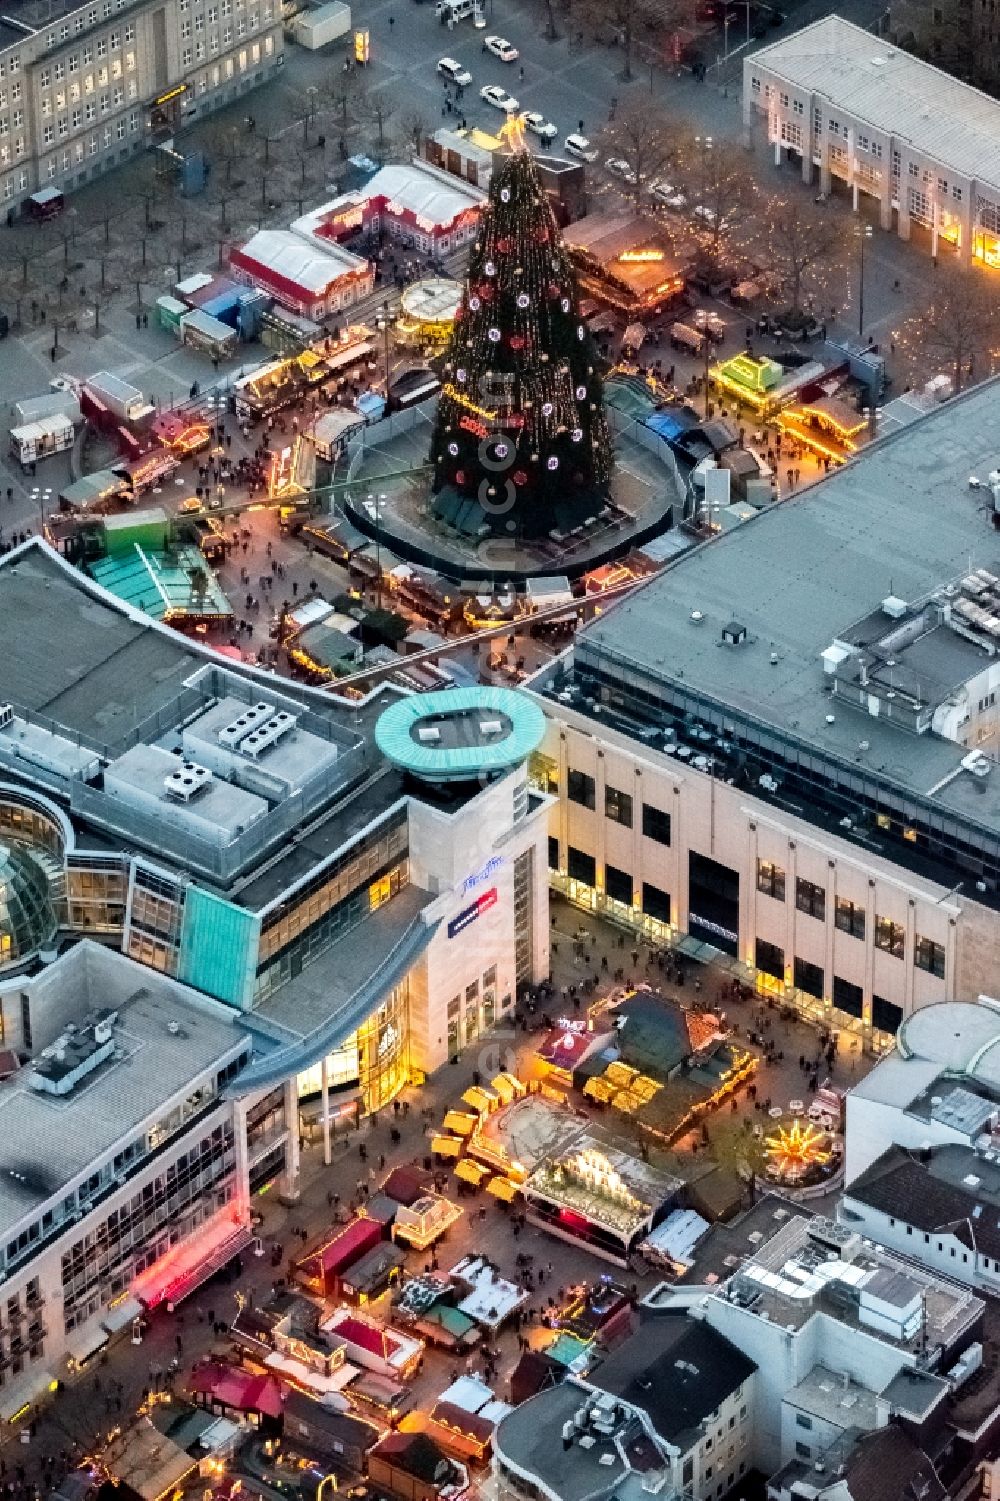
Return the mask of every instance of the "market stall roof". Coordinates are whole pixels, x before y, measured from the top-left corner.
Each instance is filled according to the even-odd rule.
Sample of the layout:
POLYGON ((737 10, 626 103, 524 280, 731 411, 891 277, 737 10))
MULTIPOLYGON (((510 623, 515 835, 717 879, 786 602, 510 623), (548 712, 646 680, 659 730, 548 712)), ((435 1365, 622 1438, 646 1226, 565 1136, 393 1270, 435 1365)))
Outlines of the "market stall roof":
POLYGON ((374 205, 375 200, 381 200, 398 215, 407 214, 421 220, 432 231, 448 226, 459 216, 484 204, 487 197, 482 190, 420 162, 390 164, 381 168, 362 189, 323 204, 292 222, 291 233, 325 247, 330 242, 328 224, 340 211, 353 205, 374 205))
POLYGON ((454 1170, 456 1177, 477 1187, 481 1184, 484 1178, 489 1176, 491 1170, 467 1158, 459 1161, 454 1170))
POLYGON ((692 1209, 676 1209, 669 1214, 662 1224, 652 1231, 642 1244, 641 1249, 651 1260, 658 1261, 662 1259, 681 1266, 688 1266, 692 1263, 694 1248, 710 1228, 709 1223, 692 1209))
POLYGON ((464 1142, 461 1138, 437 1134, 431 1140, 431 1151, 440 1156, 458 1158, 464 1149, 464 1142))
POLYGON ((322 250, 304 243, 298 235, 286 230, 260 230, 239 249, 232 252, 232 262, 252 275, 255 270, 273 276, 314 296, 322 296, 332 284, 345 275, 364 270, 366 262, 331 241, 325 242, 322 250))
POLYGON ((191 1391, 207 1396, 225 1406, 244 1412, 256 1412, 273 1417, 281 1417, 283 1408, 280 1384, 272 1377, 255 1375, 244 1370, 221 1363, 206 1361, 194 1367, 190 1381, 191 1391))
POLYGON ((111 497, 124 495, 127 487, 121 476, 108 469, 96 471, 66 485, 60 492, 60 501, 71 508, 85 509, 95 503, 111 497))
POLYGON ((443 1123, 444 1130, 463 1137, 468 1136, 475 1129, 478 1119, 477 1115, 467 1113, 454 1110, 449 1110, 445 1116, 443 1123))
POLYGON ((380 1187, 383 1194, 408 1207, 425 1194, 432 1181, 431 1174, 410 1166, 400 1166, 392 1169, 380 1187))
POLYGON ((197 547, 176 546, 169 553, 145 550, 137 542, 129 551, 91 563, 87 569, 94 581, 126 603, 160 621, 183 615, 204 617, 214 616, 221 620, 229 620, 233 613, 231 605, 197 547))
POLYGON ((511 1203, 519 1191, 518 1186, 505 1177, 495 1175, 486 1186, 486 1191, 502 1202, 511 1203))

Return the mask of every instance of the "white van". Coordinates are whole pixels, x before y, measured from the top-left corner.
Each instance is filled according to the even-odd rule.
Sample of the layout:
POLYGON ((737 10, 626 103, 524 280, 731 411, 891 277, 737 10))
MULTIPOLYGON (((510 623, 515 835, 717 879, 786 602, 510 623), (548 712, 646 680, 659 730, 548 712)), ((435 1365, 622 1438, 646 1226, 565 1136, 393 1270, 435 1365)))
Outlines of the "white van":
POLYGON ((473 0, 438 0, 435 10, 436 18, 446 17, 455 22, 459 21, 473 15, 474 9, 473 0))
POLYGON ((452 58, 445 57, 440 59, 436 66, 437 72, 449 81, 457 86, 464 87, 472 83, 472 75, 468 70, 463 68, 461 64, 452 58))
POLYGON ((564 150, 570 155, 589 164, 597 161, 598 153, 591 145, 588 139, 581 135, 574 133, 566 136, 564 142, 564 150))

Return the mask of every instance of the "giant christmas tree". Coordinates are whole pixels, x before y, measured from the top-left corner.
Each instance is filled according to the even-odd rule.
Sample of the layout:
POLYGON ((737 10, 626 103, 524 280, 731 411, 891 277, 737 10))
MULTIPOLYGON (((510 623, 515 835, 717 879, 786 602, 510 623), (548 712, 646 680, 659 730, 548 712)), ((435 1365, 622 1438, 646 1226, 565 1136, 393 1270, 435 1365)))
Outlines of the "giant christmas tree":
POLYGON ((473 535, 484 527, 506 536, 531 537, 576 525, 603 505, 611 471, 611 446, 591 335, 579 315, 574 272, 517 119, 505 128, 509 151, 492 175, 489 197, 471 253, 467 279, 448 354, 431 450, 436 513, 473 535))

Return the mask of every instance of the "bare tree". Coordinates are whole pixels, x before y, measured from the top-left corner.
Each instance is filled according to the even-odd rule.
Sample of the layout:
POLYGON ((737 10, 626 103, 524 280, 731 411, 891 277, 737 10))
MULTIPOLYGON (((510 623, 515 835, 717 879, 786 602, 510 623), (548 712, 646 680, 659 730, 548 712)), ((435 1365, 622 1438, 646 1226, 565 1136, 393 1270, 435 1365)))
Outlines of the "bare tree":
POLYGON ((404 148, 410 150, 415 154, 419 155, 423 141, 428 134, 429 130, 425 113, 418 108, 413 108, 406 113, 398 123, 399 135, 404 148))
POLYGON ((727 142, 715 142, 708 138, 690 138, 680 158, 680 180, 688 199, 702 245, 704 258, 710 265, 717 266, 732 234, 747 223, 752 216, 757 202, 757 187, 751 175, 748 155, 743 149, 727 142))
POLYGON ((396 103, 387 92, 374 90, 368 93, 360 103, 360 118, 374 128, 375 134, 377 155, 380 162, 384 162, 386 147, 388 125, 396 110, 396 103))
POLYGON ((640 212, 651 184, 676 165, 682 140, 676 126, 663 111, 637 100, 629 100, 602 131, 601 139, 608 157, 622 161, 626 169, 621 182, 621 191, 628 196, 636 213, 640 212))
POLYGON ((1000 358, 1000 309, 995 292, 981 273, 956 266, 941 267, 933 279, 932 295, 927 305, 909 319, 897 337, 901 353, 914 374, 918 368, 926 369, 929 362, 941 363, 950 375, 956 392, 986 375, 1000 358))
POLYGON ((240 169, 247 160, 254 138, 250 133, 228 122, 219 120, 209 123, 203 138, 206 157, 211 165, 214 177, 221 176, 226 187, 242 186, 240 169))
POLYGON ((760 256, 779 280, 789 310, 801 314, 806 299, 820 291, 823 278, 841 259, 847 245, 848 233, 843 218, 835 209, 818 205, 798 193, 788 199, 773 197, 767 200, 760 218, 760 256))

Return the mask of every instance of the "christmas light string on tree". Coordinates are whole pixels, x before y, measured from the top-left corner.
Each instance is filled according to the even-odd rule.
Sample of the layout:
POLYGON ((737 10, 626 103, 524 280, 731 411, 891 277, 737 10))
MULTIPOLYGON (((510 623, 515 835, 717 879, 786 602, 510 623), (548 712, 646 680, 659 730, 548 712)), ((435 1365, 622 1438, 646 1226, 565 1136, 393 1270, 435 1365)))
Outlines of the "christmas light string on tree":
POLYGON ((541 536, 560 525, 575 525, 604 504, 611 470, 612 454, 592 336, 580 317, 573 268, 531 155, 524 145, 523 124, 516 118, 503 129, 509 152, 492 176, 489 197, 470 256, 467 278, 448 353, 431 450, 436 494, 450 493, 481 505, 484 525, 504 535, 541 536))

